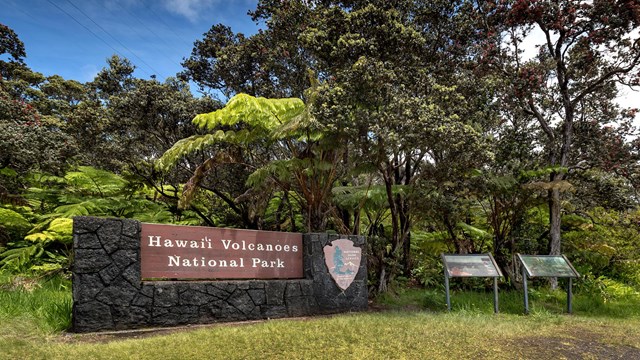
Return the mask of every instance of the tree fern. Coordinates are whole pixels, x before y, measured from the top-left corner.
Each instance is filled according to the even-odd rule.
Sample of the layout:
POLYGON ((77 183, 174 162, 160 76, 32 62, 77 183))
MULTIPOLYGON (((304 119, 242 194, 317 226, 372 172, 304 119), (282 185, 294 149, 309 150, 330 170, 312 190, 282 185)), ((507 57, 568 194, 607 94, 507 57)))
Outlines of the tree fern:
POLYGON ((226 143, 238 145, 246 145, 256 141, 269 138, 272 131, 300 115, 305 109, 304 103, 298 98, 276 99, 257 98, 246 94, 238 94, 231 99, 225 107, 210 113, 197 115, 193 120, 194 125, 211 133, 207 134, 191 136, 180 140, 164 153, 156 164, 156 168, 162 171, 168 171, 181 159, 197 151, 201 151, 219 143, 226 143))
MULTIPOLYGON (((332 190, 335 202, 342 207, 347 208, 354 208, 361 205, 364 206, 383 207, 387 206, 387 196, 385 187, 382 185, 372 185, 370 186, 338 186, 333 188, 332 190)), ((393 185, 392 190, 393 194, 405 194, 409 192, 411 188, 410 186, 402 185, 393 185)))
POLYGON ((168 150, 161 157, 155 164, 157 169, 161 171, 168 171, 179 161, 190 154, 204 149, 211 146, 216 143, 227 141, 233 137, 231 132, 226 133, 221 130, 219 130, 211 134, 199 135, 195 135, 178 141, 168 150))

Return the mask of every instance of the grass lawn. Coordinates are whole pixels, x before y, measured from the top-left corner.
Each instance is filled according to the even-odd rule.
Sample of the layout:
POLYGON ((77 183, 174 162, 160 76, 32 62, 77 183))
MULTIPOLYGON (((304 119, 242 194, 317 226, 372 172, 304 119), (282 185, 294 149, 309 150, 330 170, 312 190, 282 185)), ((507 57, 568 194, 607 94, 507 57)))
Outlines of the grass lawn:
POLYGON ((640 301, 628 299, 604 303, 576 294, 573 315, 564 314, 563 292, 534 292, 531 297, 531 315, 522 315, 522 295, 516 292, 501 293, 501 314, 493 314, 492 293, 458 292, 452 295, 453 312, 444 311, 442 292, 431 290, 412 290, 379 299, 372 312, 300 319, 285 319, 239 324, 225 324, 169 330, 79 335, 66 333, 57 328, 67 320, 51 313, 64 315, 70 297, 65 286, 57 292, 44 287, 33 290, 0 289, 0 359, 272 359, 564 359, 640 359, 640 301), (40 298, 30 302, 26 298, 40 298), (7 305, 7 300, 17 305, 7 305))

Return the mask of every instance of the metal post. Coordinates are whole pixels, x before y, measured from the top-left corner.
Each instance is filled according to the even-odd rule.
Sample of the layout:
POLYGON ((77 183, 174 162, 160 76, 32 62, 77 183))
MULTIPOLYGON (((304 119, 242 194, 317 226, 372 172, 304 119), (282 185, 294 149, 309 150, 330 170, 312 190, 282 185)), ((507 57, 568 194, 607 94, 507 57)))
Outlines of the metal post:
POLYGON ((497 277, 494 277, 494 313, 499 313, 498 298, 498 282, 497 277))
POLYGON ((451 311, 450 293, 449 284, 449 278, 445 269, 445 286, 446 296, 447 310, 450 311, 451 311))
POLYGON ((569 314, 573 313, 572 312, 572 278, 570 277, 568 278, 567 295, 567 309, 569 314))
POLYGON ((523 280, 524 292, 524 300, 525 314, 529 314, 529 304, 528 297, 527 278, 526 271, 523 264, 522 269, 523 280))

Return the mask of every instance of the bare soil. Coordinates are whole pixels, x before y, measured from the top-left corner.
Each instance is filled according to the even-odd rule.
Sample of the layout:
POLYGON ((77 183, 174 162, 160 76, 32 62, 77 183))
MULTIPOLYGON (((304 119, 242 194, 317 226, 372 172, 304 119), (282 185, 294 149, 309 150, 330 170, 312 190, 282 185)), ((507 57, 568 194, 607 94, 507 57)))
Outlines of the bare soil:
POLYGON ((585 329, 574 329, 567 333, 564 333, 559 336, 550 337, 532 336, 509 341, 507 346, 514 349, 514 358, 527 359, 565 359, 569 360, 586 359, 623 359, 627 360, 636 359, 640 359, 640 349, 626 345, 609 343, 606 334, 593 332, 585 329))

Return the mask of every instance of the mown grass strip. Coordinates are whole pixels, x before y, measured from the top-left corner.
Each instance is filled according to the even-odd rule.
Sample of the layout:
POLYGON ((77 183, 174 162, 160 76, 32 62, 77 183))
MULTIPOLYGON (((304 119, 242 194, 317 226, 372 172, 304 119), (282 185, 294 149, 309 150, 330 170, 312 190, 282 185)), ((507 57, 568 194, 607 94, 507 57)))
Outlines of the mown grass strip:
MULTIPOLYGON (((523 339, 536 339, 529 347, 547 341, 551 344, 566 344, 570 350, 572 342, 578 343, 587 335, 591 342, 615 355, 618 348, 635 350, 640 354, 640 319, 614 320, 602 320, 564 315, 548 315, 528 316, 505 314, 435 313, 422 311, 404 312, 391 312, 352 314, 306 320, 277 320, 248 325, 219 326, 140 339, 118 340, 105 343, 88 341, 95 338, 83 336, 66 343, 57 338, 12 342, 2 353, 29 358, 64 359, 71 358, 106 359, 293 359, 332 359, 336 358, 357 359, 405 359, 428 358, 432 359, 473 358, 512 359, 516 353, 526 358, 533 354, 526 348, 520 348, 523 339)), ((535 349, 538 358, 553 358, 555 349, 542 346, 535 349)))
POLYGON ((151 335, 123 338, 98 334, 84 335, 67 334, 61 331, 69 322, 71 310, 71 299, 68 281, 56 279, 32 287, 0 286, 0 358, 43 359, 67 359, 71 358, 102 359, 295 359, 404 359, 450 359, 577 358, 640 358, 640 302, 636 297, 618 298, 610 301, 579 294, 575 296, 574 315, 565 315, 566 297, 562 291, 534 290, 531 294, 531 315, 523 316, 522 293, 515 291, 500 292, 500 314, 493 314, 492 292, 457 291, 452 294, 452 312, 447 313, 442 291, 417 289, 404 290, 380 298, 373 308, 384 311, 313 318, 272 320, 242 325, 214 325, 193 330, 177 330, 171 334, 151 335))

